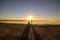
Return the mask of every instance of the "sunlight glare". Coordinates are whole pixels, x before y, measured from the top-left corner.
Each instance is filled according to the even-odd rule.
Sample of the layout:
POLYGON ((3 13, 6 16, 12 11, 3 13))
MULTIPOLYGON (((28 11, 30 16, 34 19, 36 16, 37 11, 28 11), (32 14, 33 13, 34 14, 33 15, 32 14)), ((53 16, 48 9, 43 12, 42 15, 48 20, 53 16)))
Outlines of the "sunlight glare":
POLYGON ((32 16, 28 16, 28 20, 32 20, 32 16))
POLYGON ((31 20, 32 22, 32 16, 28 16, 29 23, 32 24, 31 20))

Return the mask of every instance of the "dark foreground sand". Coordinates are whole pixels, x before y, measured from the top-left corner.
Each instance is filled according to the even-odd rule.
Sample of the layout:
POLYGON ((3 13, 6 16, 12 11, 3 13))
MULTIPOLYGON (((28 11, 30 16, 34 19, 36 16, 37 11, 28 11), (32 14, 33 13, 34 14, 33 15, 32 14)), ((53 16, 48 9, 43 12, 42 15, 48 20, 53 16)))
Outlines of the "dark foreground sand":
POLYGON ((22 39, 22 37, 24 34, 25 33, 26 35, 25 36, 27 35, 25 32, 29 30, 29 32, 28 32, 29 34, 28 34, 28 38, 29 40, 40 40, 41 39, 41 40, 60 40, 60 25, 32 25, 30 26, 30 29, 26 28, 27 24, 8 24, 8 23, 0 23, 0 40, 21 40, 22 39), (40 37, 40 39, 38 37, 40 37), (24 32, 24 31, 26 31, 24 32), (27 29, 27 30, 26 30, 27 29), (38 35, 38 36, 37 36, 38 35))

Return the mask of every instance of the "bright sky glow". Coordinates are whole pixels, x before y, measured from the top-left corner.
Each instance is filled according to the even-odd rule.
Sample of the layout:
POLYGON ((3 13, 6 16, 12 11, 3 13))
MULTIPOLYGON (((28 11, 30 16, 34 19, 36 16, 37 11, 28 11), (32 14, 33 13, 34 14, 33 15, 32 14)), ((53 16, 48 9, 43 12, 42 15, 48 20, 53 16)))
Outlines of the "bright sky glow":
POLYGON ((0 9, 1 11, 0 11, 0 20, 45 20, 46 21, 46 20, 49 20, 47 22, 53 22, 54 24, 55 22, 60 22, 60 1, 59 0, 0 0, 0 9), (32 16, 34 16, 32 17, 32 16), (29 16, 30 15, 30 16, 29 16), (27 17, 28 16, 28 17, 27 17), (54 21, 54 22, 53 21, 54 21))
POLYGON ((28 20, 32 20, 32 16, 28 16, 28 20))
POLYGON ((32 14, 35 18, 36 19, 40 19, 38 20, 43 19, 58 19, 59 21, 60 17, 60 1, 56 0, 39 0, 41 1, 37 0, 0 0, 0 11, 1 9, 0 14, 0 19, 6 20, 4 19, 8 20, 6 19, 13 20, 11 19, 16 20, 25 20, 25 17, 30 14, 31 16, 32 14), (29 12, 32 11, 34 13, 29 12), (27 13, 28 12, 30 13, 27 13))

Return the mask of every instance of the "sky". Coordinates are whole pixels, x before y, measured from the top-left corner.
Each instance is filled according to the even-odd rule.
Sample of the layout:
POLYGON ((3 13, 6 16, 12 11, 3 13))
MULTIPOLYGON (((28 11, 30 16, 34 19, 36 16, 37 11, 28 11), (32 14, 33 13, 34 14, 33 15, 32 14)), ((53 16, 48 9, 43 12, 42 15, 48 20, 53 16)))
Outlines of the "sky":
POLYGON ((29 16, 31 15, 34 19, 40 19, 38 20, 43 19, 48 19, 46 20, 51 19, 60 20, 60 1, 58 0, 0 0, 0 20, 4 19, 5 21, 5 19, 14 20, 24 20, 29 16))

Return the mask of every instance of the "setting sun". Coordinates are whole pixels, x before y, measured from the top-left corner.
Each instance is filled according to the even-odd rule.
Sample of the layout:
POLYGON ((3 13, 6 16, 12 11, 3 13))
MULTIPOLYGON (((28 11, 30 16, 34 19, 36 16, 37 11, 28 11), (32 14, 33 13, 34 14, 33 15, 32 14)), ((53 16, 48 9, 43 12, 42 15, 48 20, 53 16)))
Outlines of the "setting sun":
POLYGON ((32 24, 32 16, 28 16, 29 23, 32 24))
POLYGON ((32 16, 28 16, 28 20, 32 20, 32 16))

